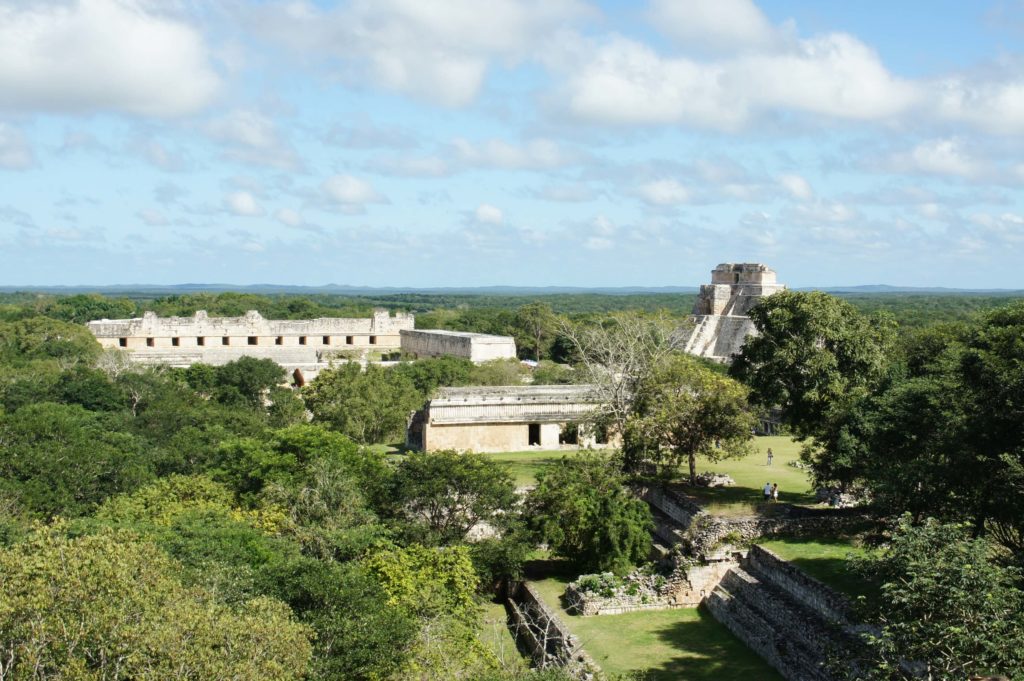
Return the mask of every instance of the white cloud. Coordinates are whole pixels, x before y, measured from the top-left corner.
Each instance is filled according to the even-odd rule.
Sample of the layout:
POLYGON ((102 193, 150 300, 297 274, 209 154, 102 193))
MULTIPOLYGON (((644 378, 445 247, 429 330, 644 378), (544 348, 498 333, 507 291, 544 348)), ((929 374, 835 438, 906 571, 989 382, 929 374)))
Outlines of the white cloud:
POLYGON ((797 200, 808 201, 814 197, 814 192, 808 181, 803 177, 797 174, 784 174, 779 177, 778 181, 781 187, 797 200))
POLYGON ((477 96, 491 61, 498 57, 510 63, 527 57, 566 23, 592 13, 580 0, 490 0, 484 8, 477 0, 445 0, 431 3, 418 0, 356 0, 339 8, 323 10, 308 1, 298 0, 275 4, 254 12, 247 4, 238 19, 251 25, 257 32, 297 52, 320 58, 334 58, 332 65, 346 79, 421 97, 448 106, 464 106, 477 96))
POLYGON ((483 224, 487 224, 498 225, 503 223, 503 214, 500 209, 490 204, 485 203, 478 206, 475 212, 476 221, 483 224))
POLYGON ((653 0, 648 12, 648 19, 655 28, 676 40, 682 48, 694 48, 713 51, 761 49, 777 45, 781 37, 778 31, 751 0, 653 0))
POLYGON ((988 240, 993 247, 1016 248, 1024 245, 1024 216, 1008 212, 996 215, 983 212, 971 215, 969 219, 976 231, 977 236, 988 240))
POLYGON ((199 32, 187 24, 159 13, 160 4, 138 0, 73 0, 69 2, 46 1, 0 6, 0 108, 34 111, 69 112, 105 110, 152 116, 175 116, 195 112, 208 103, 219 88, 219 80, 210 63, 208 51, 199 32))
POLYGON ((493 139, 478 143, 459 138, 453 141, 454 148, 461 161, 467 165, 517 170, 553 169, 567 165, 576 160, 577 156, 563 149, 558 143, 548 139, 533 139, 521 144, 513 144, 500 139, 493 139))
POLYGON ((34 153, 28 140, 21 130, 0 121, 0 168, 16 170, 26 169, 34 165, 34 153))
POLYGON ((1019 74, 1024 64, 1017 63, 1005 74, 961 76, 948 77, 932 85, 935 111, 939 117, 951 121, 968 123, 983 131, 1009 135, 1021 134, 1024 130, 1024 79, 1019 74))
POLYGON ((584 247, 589 250, 607 250, 612 248, 614 244, 612 240, 604 237, 588 237, 584 243, 584 247))
POLYGON ((264 214, 264 209, 252 194, 246 191, 237 191, 229 194, 224 199, 225 205, 229 211, 239 216, 250 217, 260 216, 264 214))
POLYGON ((787 49, 744 53, 709 61, 698 61, 685 56, 662 56, 645 44, 615 35, 581 59, 560 64, 566 76, 565 95, 568 111, 581 119, 602 123, 625 124, 660 124, 677 123, 728 131, 740 129, 754 117, 769 111, 790 111, 851 120, 885 120, 903 114, 922 99, 919 86, 891 75, 873 50, 849 34, 832 33, 810 39, 794 41, 787 49))
POLYGON ((301 214, 292 209, 286 208, 281 208, 275 214, 275 218, 284 225, 291 227, 299 227, 304 224, 304 220, 301 214))
POLYGON ((344 207, 362 209, 366 203, 381 203, 386 200, 368 182, 350 175, 339 174, 328 178, 322 185, 323 191, 328 200, 344 207))
POLYGON ((205 130, 210 137, 225 144, 227 148, 225 154, 228 158, 245 163, 255 163, 283 169, 295 169, 303 164, 294 148, 281 137, 273 120, 259 112, 248 110, 235 110, 206 124, 205 130))
POLYGON ((641 185, 636 189, 636 193, 648 204, 660 206, 669 206, 687 202, 691 197, 690 191, 684 186, 674 179, 661 179, 641 185))
POLYGON ((891 166, 896 170, 902 172, 913 172, 945 176, 953 176, 972 179, 982 175, 985 169, 982 163, 972 157, 960 138, 925 140, 908 152, 894 155, 891 160, 891 166))

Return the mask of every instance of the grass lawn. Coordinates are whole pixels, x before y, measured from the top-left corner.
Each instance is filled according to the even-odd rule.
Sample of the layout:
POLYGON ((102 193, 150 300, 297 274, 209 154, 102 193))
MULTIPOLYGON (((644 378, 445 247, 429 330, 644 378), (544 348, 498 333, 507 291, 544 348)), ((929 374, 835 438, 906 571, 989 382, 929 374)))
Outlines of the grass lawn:
POLYGON ((490 601, 484 601, 480 627, 477 634, 478 639, 489 649, 493 651, 503 669, 510 670, 525 670, 529 668, 529 662, 519 653, 514 639, 507 625, 505 608, 503 604, 490 601))
POLYGON ((872 550, 862 546, 855 537, 815 538, 797 537, 758 541, 757 543, 797 566, 811 576, 841 592, 854 598, 861 596, 874 597, 877 593, 877 588, 850 570, 848 558, 851 554, 857 556, 865 556, 872 550))
POLYGON ((556 462, 565 456, 574 456, 585 450, 573 449, 569 450, 543 451, 534 450, 503 453, 489 453, 484 455, 492 460, 507 465, 514 478, 517 487, 532 486, 536 484, 536 475, 543 467, 556 462))
POLYGON ((582 642, 587 651, 609 675, 624 674, 636 671, 644 672, 643 679, 653 681, 686 679, 690 681, 780 681, 780 676, 702 608, 652 611, 589 617, 571 616, 561 608, 560 597, 568 580, 550 578, 532 583, 548 605, 556 608, 561 619, 582 642))
POLYGON ((721 515, 736 515, 754 512, 764 506, 762 490, 766 482, 779 484, 779 502, 803 505, 815 504, 815 500, 806 471, 788 465, 789 461, 798 461, 801 444, 785 436, 754 437, 753 444, 756 451, 748 457, 714 462, 698 458, 697 472, 711 471, 730 475, 736 482, 736 486, 724 488, 704 488, 688 489, 687 493, 697 498, 709 512, 721 515), (766 454, 769 447, 774 451, 773 465, 768 466, 766 454))

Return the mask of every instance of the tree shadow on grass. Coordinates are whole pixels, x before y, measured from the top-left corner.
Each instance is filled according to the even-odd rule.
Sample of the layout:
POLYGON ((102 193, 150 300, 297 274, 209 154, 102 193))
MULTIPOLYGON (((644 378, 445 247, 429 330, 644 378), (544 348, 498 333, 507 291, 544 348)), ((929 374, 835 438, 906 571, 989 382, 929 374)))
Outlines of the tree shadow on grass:
POLYGON ((644 681, 676 681, 683 678, 689 681, 783 681, 781 676, 713 617, 704 607, 697 609, 697 620, 676 622, 653 632, 660 641, 683 653, 655 668, 651 668, 636 676, 644 681))

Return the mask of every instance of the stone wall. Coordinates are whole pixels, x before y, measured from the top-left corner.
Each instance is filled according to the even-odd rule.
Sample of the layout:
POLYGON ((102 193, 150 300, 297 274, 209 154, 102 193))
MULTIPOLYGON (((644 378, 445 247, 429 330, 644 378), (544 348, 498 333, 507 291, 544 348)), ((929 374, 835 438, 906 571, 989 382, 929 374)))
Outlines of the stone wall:
POLYGON ((607 443, 598 443, 594 433, 586 427, 586 422, 601 404, 592 385, 517 385, 512 386, 462 387, 440 388, 421 410, 410 418, 406 441, 412 446, 430 451, 441 449, 471 450, 481 452, 520 451, 530 449, 554 450, 607 445, 614 446, 618 440, 613 435, 607 443), (577 424, 575 444, 560 444, 560 435, 568 424, 577 424))
POLYGON ((848 602, 845 597, 764 549, 755 545, 743 560, 727 573, 705 601, 705 605, 713 616, 790 681, 837 681, 846 675, 833 673, 828 664, 830 657, 840 651, 854 649, 861 645, 849 618, 848 602))
POLYGON ((781 558, 771 551, 758 545, 753 545, 747 553, 746 564, 761 574, 773 585, 785 591, 798 602, 814 611, 822 618, 834 624, 849 625, 851 621, 851 604, 849 598, 833 589, 781 558))
POLYGON ((403 352, 418 358, 450 356, 463 358, 478 363, 498 359, 514 359, 516 355, 515 341, 513 337, 443 330, 425 330, 403 329, 401 333, 401 348, 403 352))
MULTIPOLYGON (((496 452, 519 451, 530 449, 529 442, 529 426, 525 424, 505 423, 436 425, 425 423, 422 429, 421 448, 425 451, 435 451, 447 449, 470 450, 477 452, 496 452)), ((553 444, 546 449, 558 449, 558 440, 556 431, 553 444)))
POLYGON ((510 586, 508 603, 511 614, 512 631, 517 640, 529 653, 537 666, 556 666, 566 668, 575 678, 586 681, 603 677, 600 666, 586 653, 580 640, 572 634, 560 619, 543 601, 528 583, 516 582, 510 586))
POLYGON ((325 366, 331 359, 363 354, 371 350, 393 351, 400 346, 400 330, 414 327, 414 316, 398 313, 392 316, 385 310, 376 310, 370 318, 323 318, 304 320, 266 320, 254 309, 239 317, 210 317, 203 310, 190 317, 160 317, 149 311, 140 318, 90 321, 87 325, 102 347, 124 350, 135 363, 187 366, 198 362, 221 364, 246 356, 272 359, 289 368, 325 366))
POLYGON ((605 577, 584 575, 568 585, 564 596, 571 612, 586 616, 616 614, 638 611, 697 607, 718 584, 729 569, 736 565, 736 556, 729 556, 723 559, 693 563, 681 560, 668 576, 635 573, 624 578, 621 585, 608 592, 585 589, 585 577, 605 577))
POLYGON ((673 545, 681 545, 691 553, 698 556, 711 554, 727 537, 738 543, 749 543, 761 537, 772 536, 834 535, 846 533, 871 523, 869 517, 853 509, 807 509, 782 505, 780 509, 785 515, 774 517, 754 516, 717 516, 709 514, 679 492, 657 485, 634 487, 638 496, 649 504, 655 512, 655 535, 673 545))
POLYGON ((779 536, 797 536, 818 535, 833 536, 848 533, 870 522, 867 516, 844 513, 838 513, 831 515, 825 515, 790 517, 771 517, 751 516, 721 517, 705 514, 687 531, 687 538, 690 550, 698 555, 712 552, 724 539, 731 539, 738 543, 748 543, 762 537, 779 536))

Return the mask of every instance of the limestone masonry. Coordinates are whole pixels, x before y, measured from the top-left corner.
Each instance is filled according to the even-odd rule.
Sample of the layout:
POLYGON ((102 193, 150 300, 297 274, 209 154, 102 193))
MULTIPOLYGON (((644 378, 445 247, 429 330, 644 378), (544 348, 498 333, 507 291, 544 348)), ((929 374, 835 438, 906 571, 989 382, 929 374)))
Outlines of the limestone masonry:
POLYGON ((747 314, 762 298, 786 290, 785 285, 776 283, 776 273, 765 265, 752 263, 734 264, 728 263, 718 265, 712 272, 712 284, 701 286, 693 311, 695 326, 685 346, 685 352, 723 362, 730 361, 733 355, 738 354, 746 338, 757 331, 747 314))
POLYGON ((522 385, 517 386, 441 388, 433 399, 429 400, 423 409, 415 413, 409 423, 406 443, 411 447, 427 451, 450 449, 484 452, 519 451, 531 448, 558 449, 563 446, 584 446, 604 443, 599 434, 586 432, 586 428, 578 425, 600 406, 600 401, 591 385, 522 385))
POLYGON ((516 357, 515 341, 513 337, 443 330, 427 330, 401 329, 401 346, 403 353, 419 358, 450 356, 465 358, 477 363, 498 359, 510 359, 516 357))
POLYGON ((266 320, 255 309, 240 317, 210 317, 203 310, 190 317, 160 317, 148 311, 140 318, 90 321, 87 325, 103 347, 127 350, 132 361, 143 364, 163 364, 182 367, 201 362, 220 366, 244 356, 271 359, 289 370, 300 369, 310 378, 333 359, 365 358, 375 351, 386 353, 398 350, 417 357, 456 356, 477 362, 516 356, 514 339, 502 336, 438 330, 414 330, 415 320, 412 314, 397 313, 393 316, 383 309, 376 309, 370 318, 323 318, 304 320, 266 320))

